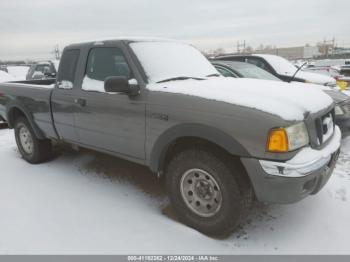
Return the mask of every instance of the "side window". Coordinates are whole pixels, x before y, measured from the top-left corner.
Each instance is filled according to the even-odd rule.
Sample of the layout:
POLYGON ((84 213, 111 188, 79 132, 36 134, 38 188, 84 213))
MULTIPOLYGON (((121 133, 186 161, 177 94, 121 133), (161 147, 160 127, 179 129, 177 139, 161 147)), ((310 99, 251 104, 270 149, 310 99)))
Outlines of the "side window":
POLYGON ((59 83, 58 88, 65 89, 72 89, 73 87, 74 79, 80 52, 80 51, 76 49, 71 49, 73 50, 66 50, 63 54, 60 64, 60 68, 57 80, 60 84, 59 83))
POLYGON ((268 66, 267 65, 262 59, 256 58, 249 58, 248 57, 247 62, 253 64, 262 69, 266 71, 270 71, 268 66))
POLYGON ((92 91, 105 92, 104 87, 104 81, 107 77, 114 76, 124 76, 131 80, 132 76, 131 71, 121 50, 122 49, 111 47, 99 47, 97 48, 92 48, 89 53, 86 69, 86 75, 84 78, 82 89, 88 91, 92 91))
POLYGON ((238 77, 230 71, 225 68, 221 67, 219 67, 219 66, 215 68, 225 77, 238 77))

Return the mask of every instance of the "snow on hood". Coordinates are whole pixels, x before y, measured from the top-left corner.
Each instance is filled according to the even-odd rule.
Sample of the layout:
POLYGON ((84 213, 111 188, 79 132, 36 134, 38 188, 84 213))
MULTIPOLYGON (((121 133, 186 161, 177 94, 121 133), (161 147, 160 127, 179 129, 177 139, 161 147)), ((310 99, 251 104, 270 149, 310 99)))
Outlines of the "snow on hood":
POLYGON ((293 81, 289 84, 292 84, 294 86, 304 87, 308 88, 312 88, 324 91, 330 91, 334 90, 334 88, 330 88, 329 86, 322 85, 310 83, 306 83, 295 81, 293 81))
POLYGON ((292 82, 291 84, 294 86, 298 86, 307 88, 311 88, 320 90, 324 92, 328 95, 333 99, 335 103, 339 103, 349 99, 349 96, 345 94, 341 91, 335 88, 331 88, 327 86, 316 84, 305 83, 299 82, 292 82))
POLYGON ((296 75, 297 78, 305 79, 306 80, 313 83, 318 84, 324 85, 325 84, 336 84, 336 80, 333 78, 329 76, 321 74, 309 72, 304 71, 300 70, 296 75))
POLYGON ((320 111, 331 105, 333 102, 331 98, 323 92, 318 89, 309 88, 302 86, 289 83, 265 80, 241 78, 232 78, 217 77, 204 80, 195 80, 173 81, 168 82, 151 84, 147 85, 148 90, 155 91, 188 95, 204 98, 210 100, 220 101, 232 104, 257 109, 272 114, 277 115, 286 120, 292 121, 297 120, 303 120, 305 112, 315 113, 320 111))

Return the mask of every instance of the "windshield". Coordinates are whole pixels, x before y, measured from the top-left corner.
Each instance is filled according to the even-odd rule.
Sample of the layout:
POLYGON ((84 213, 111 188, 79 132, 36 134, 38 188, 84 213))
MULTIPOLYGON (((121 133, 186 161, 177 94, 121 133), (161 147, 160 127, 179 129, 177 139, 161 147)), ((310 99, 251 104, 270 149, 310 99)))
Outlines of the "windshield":
POLYGON ((274 69, 278 74, 291 76, 294 75, 297 69, 296 67, 287 60, 284 58, 278 56, 272 55, 262 55, 261 57, 265 59, 274 69))
POLYGON ((254 78, 259 79, 272 80, 279 81, 281 80, 268 72, 254 65, 246 63, 236 62, 238 63, 230 63, 230 67, 231 67, 245 78, 254 78))
POLYGON ((138 58, 148 78, 149 83, 155 83, 170 79, 179 80, 191 78, 196 79, 200 79, 212 75, 217 75, 218 73, 216 69, 211 64, 198 50, 191 46, 186 44, 174 42, 136 42, 129 44, 138 58))

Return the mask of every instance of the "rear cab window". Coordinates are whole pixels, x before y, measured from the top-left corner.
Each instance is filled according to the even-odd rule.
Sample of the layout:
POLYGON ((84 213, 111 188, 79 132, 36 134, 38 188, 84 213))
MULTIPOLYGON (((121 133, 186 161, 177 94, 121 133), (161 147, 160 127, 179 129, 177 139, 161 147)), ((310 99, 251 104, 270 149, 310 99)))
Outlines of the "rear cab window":
POLYGON ((60 68, 57 80, 58 85, 57 86, 58 88, 63 89, 71 89, 73 88, 74 80, 78 62, 80 51, 81 50, 75 49, 69 49, 71 50, 66 50, 63 54, 60 64, 60 68))

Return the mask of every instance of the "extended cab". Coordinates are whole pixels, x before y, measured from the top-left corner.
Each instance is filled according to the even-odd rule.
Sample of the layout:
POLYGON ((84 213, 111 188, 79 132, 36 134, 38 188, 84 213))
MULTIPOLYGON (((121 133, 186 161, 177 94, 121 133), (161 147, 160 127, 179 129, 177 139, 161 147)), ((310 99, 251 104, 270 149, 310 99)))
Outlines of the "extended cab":
POLYGON ((279 203, 293 203, 318 192, 330 178, 338 156, 342 133, 334 123, 334 104, 331 98, 323 92, 298 86, 294 88, 282 82, 222 77, 204 56, 190 45, 166 40, 153 39, 116 39, 69 45, 64 50, 56 81, 46 80, 0 84, 0 114, 14 130, 18 148, 24 159, 31 163, 39 163, 49 159, 53 140, 58 140, 110 154, 147 166, 155 173, 164 177, 167 190, 172 204, 180 219, 190 226, 208 234, 220 235, 229 233, 237 226, 254 198, 263 201, 279 203))

